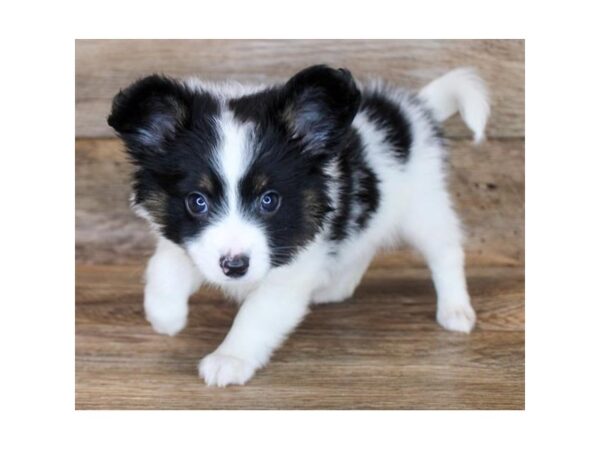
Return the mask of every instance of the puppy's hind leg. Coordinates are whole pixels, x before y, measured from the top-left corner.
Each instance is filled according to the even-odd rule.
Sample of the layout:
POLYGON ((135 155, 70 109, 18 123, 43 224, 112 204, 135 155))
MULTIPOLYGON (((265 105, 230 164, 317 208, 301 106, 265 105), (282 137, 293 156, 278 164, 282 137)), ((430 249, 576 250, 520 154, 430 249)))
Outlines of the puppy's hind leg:
POLYGON ((329 285, 316 291, 312 296, 312 304, 334 303, 341 302, 351 297, 369 266, 374 255, 374 251, 367 251, 357 256, 337 270, 335 275, 329 285))
POLYGON ((464 257, 460 225, 458 218, 453 210, 449 196, 440 185, 440 189, 429 189, 425 196, 418 198, 409 206, 403 226, 403 234, 405 239, 423 254, 431 271, 433 280, 437 294, 437 320, 440 325, 448 330, 469 333, 475 325, 476 315, 471 305, 466 283, 464 268, 464 257))

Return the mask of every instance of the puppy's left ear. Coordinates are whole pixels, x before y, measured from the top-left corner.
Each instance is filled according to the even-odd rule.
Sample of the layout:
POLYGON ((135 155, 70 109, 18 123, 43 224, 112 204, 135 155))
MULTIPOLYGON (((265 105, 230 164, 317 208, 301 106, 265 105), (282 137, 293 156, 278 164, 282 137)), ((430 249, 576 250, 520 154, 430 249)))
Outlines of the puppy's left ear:
POLYGON ((152 160, 162 153, 164 144, 175 137, 186 125, 190 119, 193 97, 181 83, 166 77, 157 75, 152 75, 137 81, 117 94, 113 101, 111 113, 107 120, 109 125, 114 128, 127 145, 128 151, 137 163, 152 160))
POLYGON ((347 131, 359 108, 361 97, 360 93, 350 72, 345 69, 333 69, 324 65, 310 67, 298 73, 288 81, 284 87, 284 98, 283 119, 293 139, 298 139, 307 153, 317 156, 325 154, 333 149, 347 131))

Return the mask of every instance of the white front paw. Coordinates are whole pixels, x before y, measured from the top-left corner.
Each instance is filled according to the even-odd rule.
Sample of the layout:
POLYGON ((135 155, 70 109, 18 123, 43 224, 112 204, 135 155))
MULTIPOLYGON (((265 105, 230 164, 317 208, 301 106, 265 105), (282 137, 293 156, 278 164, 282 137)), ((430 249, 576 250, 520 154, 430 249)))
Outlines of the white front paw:
POLYGON ((470 333, 474 326, 476 321, 476 313, 468 302, 467 304, 455 305, 446 305, 438 307, 437 316, 437 320, 440 325, 447 330, 466 333, 470 333))
POLYGON ((174 317, 166 318, 162 317, 158 318, 153 318, 147 315, 147 320, 151 323, 152 327, 156 332, 160 334, 164 334, 169 336, 173 336, 180 332, 184 328, 186 324, 186 316, 181 317, 174 317))
POLYGON ((169 297, 162 295, 157 295, 147 288, 144 299, 144 307, 146 319, 150 322, 154 330, 158 333, 173 336, 182 330, 186 326, 188 312, 187 299, 182 300, 177 297, 169 297))
POLYGON ((223 387, 232 384, 243 385, 252 377, 256 369, 254 365, 239 358, 219 353, 215 351, 202 359, 198 367, 199 371, 199 375, 203 378, 207 385, 223 387))

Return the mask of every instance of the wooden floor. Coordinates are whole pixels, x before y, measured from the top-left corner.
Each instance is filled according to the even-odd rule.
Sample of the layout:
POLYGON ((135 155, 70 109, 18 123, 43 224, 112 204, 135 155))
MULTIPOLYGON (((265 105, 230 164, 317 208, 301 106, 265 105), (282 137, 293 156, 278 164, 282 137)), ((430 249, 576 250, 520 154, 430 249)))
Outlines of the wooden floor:
POLYGON ((440 329, 435 322, 435 296, 430 279, 420 259, 404 251, 377 260, 355 295, 348 303, 318 306, 274 357, 272 362, 244 387, 206 388, 195 372, 198 359, 215 349, 228 330, 236 309, 215 292, 201 291, 193 298, 188 328, 175 338, 155 335, 143 318, 141 275, 145 261, 152 253, 153 240, 146 224, 128 209, 129 169, 121 144, 113 139, 77 139, 76 144, 76 255, 77 266, 76 325, 76 407, 97 409, 312 408, 442 409, 461 408, 518 409, 524 407, 524 156, 524 139, 495 139, 476 149, 466 140, 452 140, 450 156, 450 189, 467 232, 465 245, 470 289, 480 321, 471 336, 453 334, 440 329))
POLYGON ((225 301, 217 291, 202 290, 192 298, 189 325, 180 335, 172 338, 155 334, 142 317, 142 265, 77 265, 76 307, 76 408, 82 409, 325 409, 524 409, 524 272, 522 267, 470 267, 467 274, 479 321, 473 333, 467 336, 444 331, 435 324, 434 292, 427 271, 410 263, 401 252, 377 259, 353 298, 344 303, 317 306, 273 358, 272 362, 243 387, 208 388, 198 376, 196 366, 199 358, 213 350, 225 335, 235 314, 235 306, 225 301))
POLYGON ((524 40, 76 40, 76 290, 76 407, 82 409, 328 408, 427 409, 473 408, 492 409, 522 409, 524 405, 524 40), (129 210, 131 164, 106 121, 113 95, 135 79, 155 72, 177 77, 196 75, 209 80, 231 79, 264 83, 282 81, 305 66, 325 62, 334 67, 347 67, 359 78, 375 75, 405 88, 418 89, 454 67, 469 66, 477 68, 490 87, 492 114, 486 132, 489 140, 474 149, 470 132, 457 116, 444 123, 445 136, 449 138, 449 189, 464 226, 469 286, 480 321, 471 336, 448 333, 435 324, 435 293, 421 259, 404 251, 377 259, 354 296, 347 303, 317 306, 264 369, 244 387, 207 388, 196 374, 197 360, 217 347, 230 325, 236 310, 216 292, 200 291, 192 300, 189 326, 173 339, 155 334, 143 318, 141 273, 154 244, 146 223, 129 210))

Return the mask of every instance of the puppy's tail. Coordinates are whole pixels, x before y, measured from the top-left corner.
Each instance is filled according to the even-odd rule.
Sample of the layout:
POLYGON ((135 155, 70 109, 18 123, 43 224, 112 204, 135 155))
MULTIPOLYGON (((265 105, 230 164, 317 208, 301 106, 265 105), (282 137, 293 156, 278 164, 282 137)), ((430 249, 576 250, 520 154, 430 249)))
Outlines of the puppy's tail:
POLYGON ((424 100, 431 110, 436 120, 443 122, 458 111, 466 124, 473 133, 475 143, 481 142, 485 137, 485 129, 490 110, 488 93, 486 84, 473 68, 458 68, 436 79, 423 88, 419 93, 419 97, 424 100))

